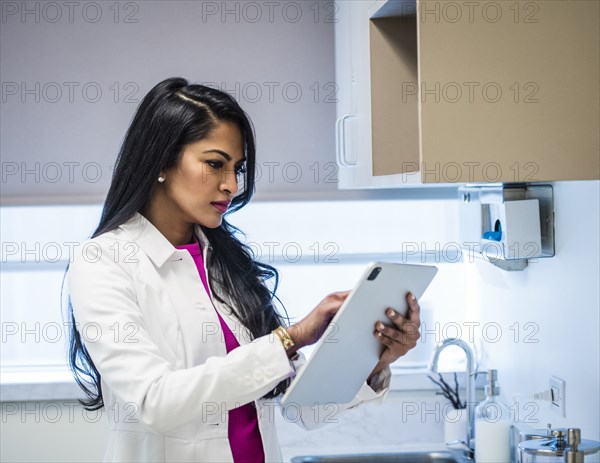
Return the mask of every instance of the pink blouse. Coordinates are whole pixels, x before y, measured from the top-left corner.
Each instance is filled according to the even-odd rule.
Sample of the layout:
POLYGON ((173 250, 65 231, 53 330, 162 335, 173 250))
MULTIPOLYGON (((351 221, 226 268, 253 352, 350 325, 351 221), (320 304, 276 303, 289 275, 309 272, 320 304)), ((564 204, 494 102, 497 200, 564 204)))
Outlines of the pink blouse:
MULTIPOLYGON (((228 433, 230 445, 235 463, 264 463, 265 458, 262 444, 262 440, 259 429, 256 409, 254 401, 240 407, 233 409, 228 412, 228 433)), ((212 295, 210 291, 204 267, 202 251, 198 242, 194 243, 175 247, 178 249, 184 249, 190 252, 198 270, 201 280, 208 295, 212 300, 212 295)), ((222 318, 218 311, 216 311, 224 334, 227 354, 240 345, 232 332, 222 318)))

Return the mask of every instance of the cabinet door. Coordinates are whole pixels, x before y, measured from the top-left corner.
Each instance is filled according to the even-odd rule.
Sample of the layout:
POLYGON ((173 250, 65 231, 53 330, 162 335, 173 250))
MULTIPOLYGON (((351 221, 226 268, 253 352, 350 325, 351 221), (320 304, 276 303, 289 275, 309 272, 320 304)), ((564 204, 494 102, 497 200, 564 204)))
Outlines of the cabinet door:
POLYGON ((473 2, 445 2, 421 0, 418 7, 422 163, 430 174, 422 176, 424 182, 513 182, 600 179, 600 174, 600 80, 599 1, 580 0, 473 2))
POLYGON ((335 138, 336 154, 336 159, 338 167, 338 188, 343 189, 355 187, 354 174, 357 167, 356 150, 353 127, 356 115, 356 106, 353 99, 352 86, 353 77, 352 68, 352 44, 351 7, 350 2, 338 2, 336 6, 335 31, 335 75, 338 88, 336 110, 335 138))
POLYGON ((420 179, 418 174, 400 175, 373 175, 373 136, 371 110, 371 71, 370 48, 371 25, 370 16, 379 2, 371 0, 353 0, 337 2, 338 9, 336 15, 335 33, 336 65, 336 80, 339 85, 336 128, 336 152, 339 168, 338 177, 340 189, 355 188, 379 188, 405 186, 414 186, 420 179))

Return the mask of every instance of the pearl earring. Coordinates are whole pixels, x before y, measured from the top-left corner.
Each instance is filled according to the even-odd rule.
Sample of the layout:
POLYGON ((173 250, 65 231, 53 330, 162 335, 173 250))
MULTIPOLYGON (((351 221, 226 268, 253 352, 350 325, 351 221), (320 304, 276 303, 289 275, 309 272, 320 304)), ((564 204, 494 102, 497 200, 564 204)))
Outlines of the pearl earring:
POLYGON ((162 183, 163 181, 164 183, 165 179, 163 176, 159 176, 158 178, 158 182, 162 183))

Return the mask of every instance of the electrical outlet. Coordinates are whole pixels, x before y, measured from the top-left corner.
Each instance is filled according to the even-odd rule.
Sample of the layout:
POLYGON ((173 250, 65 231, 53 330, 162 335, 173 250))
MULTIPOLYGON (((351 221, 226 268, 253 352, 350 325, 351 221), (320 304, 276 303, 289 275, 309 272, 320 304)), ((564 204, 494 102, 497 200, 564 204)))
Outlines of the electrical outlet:
POLYGON ((566 382, 562 379, 552 375, 549 381, 551 396, 551 409, 559 413, 561 417, 566 417, 566 410, 565 406, 566 396, 566 382))

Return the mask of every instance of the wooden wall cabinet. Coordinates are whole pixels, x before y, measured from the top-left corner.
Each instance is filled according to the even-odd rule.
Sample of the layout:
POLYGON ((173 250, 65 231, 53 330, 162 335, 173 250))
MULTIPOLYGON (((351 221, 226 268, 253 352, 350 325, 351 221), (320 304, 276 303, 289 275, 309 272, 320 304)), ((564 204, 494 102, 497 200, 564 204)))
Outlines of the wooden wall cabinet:
POLYGON ((340 188, 390 187, 460 183, 526 182, 600 179, 600 0, 476 1, 352 1, 338 2, 338 20, 336 24, 336 77, 340 86, 336 135, 340 188))

